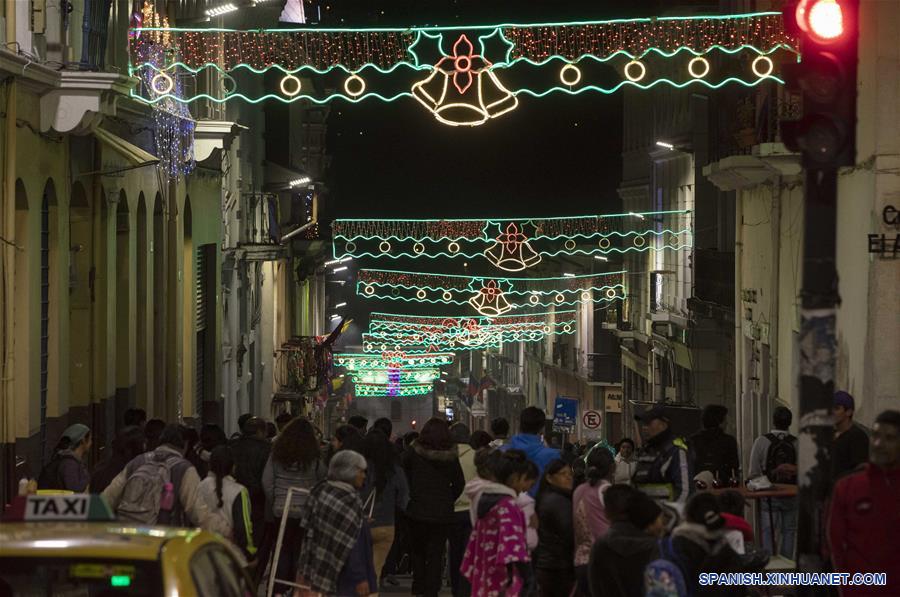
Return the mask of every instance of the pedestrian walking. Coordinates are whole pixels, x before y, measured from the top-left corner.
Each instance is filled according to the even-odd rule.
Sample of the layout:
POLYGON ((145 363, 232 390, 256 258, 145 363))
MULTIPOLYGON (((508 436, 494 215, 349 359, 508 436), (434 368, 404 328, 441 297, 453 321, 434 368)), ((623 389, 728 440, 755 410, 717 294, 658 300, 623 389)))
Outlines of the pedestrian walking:
POLYGON ((850 394, 844 391, 837 391, 834 396, 833 415, 835 419, 835 436, 832 454, 833 479, 835 480, 869 461, 869 439, 865 431, 853 421, 855 409, 855 400, 850 394))
POLYGON ((687 446, 679 439, 675 438, 671 429, 669 419, 662 404, 656 404, 634 417, 641 425, 641 432, 644 439, 644 444, 637 457, 637 464, 632 481, 637 488, 659 502, 669 501, 684 504, 690 492, 689 462, 687 456, 687 446))
POLYGON ((79 493, 86 491, 90 482, 90 474, 86 465, 85 460, 92 445, 92 437, 91 430, 85 425, 77 423, 66 428, 54 449, 52 458, 42 469, 38 477, 37 484, 39 490, 61 490, 79 493))
MULTIPOLYGON (((533 580, 526 535, 527 523, 526 515, 512 496, 505 494, 483 494, 477 509, 477 520, 466 547, 461 568, 462 574, 469 582, 476 597, 502 594, 511 595, 526 595, 530 593, 533 580)), ((526 492, 534 482, 534 478, 528 479, 537 466, 528 461, 523 451, 510 450, 494 461, 496 466, 492 476, 516 494, 526 492)))
POLYGON ((704 471, 710 471, 717 482, 725 485, 732 479, 737 479, 740 473, 740 462, 737 441, 735 437, 724 432, 723 427, 727 417, 728 409, 722 405, 712 404, 703 408, 702 415, 702 421, 703 429, 691 436, 688 441, 689 456, 691 464, 690 469, 694 474, 704 471))
MULTIPOLYGON (((775 407, 772 415, 773 429, 755 440, 750 453, 750 480, 765 475, 771 482, 786 483, 796 483, 797 473, 797 438, 792 435, 788 431, 792 421, 792 412, 784 406, 775 407)), ((793 559, 797 522, 797 497, 760 499, 760 515, 763 548, 771 555, 778 553, 789 559, 793 559), (781 530, 780 548, 777 552, 772 544, 772 523, 781 530)))
MULTIPOLYGON (((664 589, 675 579, 675 584, 685 586, 684 595, 697 595, 700 589, 699 580, 701 572, 726 573, 735 573, 743 571, 743 565, 738 555, 730 546, 725 536, 725 520, 721 514, 716 496, 708 492, 701 492, 692 496, 685 506, 685 520, 676 527, 671 536, 661 539, 659 545, 660 556, 666 563, 653 562, 647 567, 645 575, 645 595, 671 594, 664 589)), ((746 594, 744 587, 724 585, 703 588, 703 595, 741 596, 746 594)))
MULTIPOLYGON (((560 451, 546 446, 542 438, 546 422, 546 417, 544 411, 534 406, 523 409, 520 415, 519 433, 513 436, 501 449, 516 449, 524 451, 529 459, 538 467, 539 474, 543 477, 544 468, 552 461, 561 458, 560 451)), ((537 484, 530 493, 534 498, 538 490, 537 484)))
POLYGON ((536 501, 536 508, 538 519, 538 544, 533 553, 534 568, 540 595, 544 597, 569 597, 575 582, 574 573, 574 535, 572 501, 573 472, 570 466, 558 458, 547 464, 543 471, 536 501))
POLYGON ((209 472, 201 482, 198 490, 199 498, 203 500, 210 512, 216 514, 226 523, 223 535, 234 543, 242 552, 248 561, 254 561, 257 551, 254 539, 251 518, 251 506, 247 489, 236 481, 233 475, 235 468, 235 460, 231 449, 225 445, 220 445, 212 451, 209 462, 209 472))
POLYGON ((595 541, 606 534, 611 523, 607 514, 604 499, 604 493, 611 486, 616 467, 614 458, 610 451, 602 447, 593 450, 587 455, 585 472, 586 482, 576 488, 573 494, 573 520, 575 544, 574 560, 577 594, 590 597, 587 566, 589 562, 591 549, 595 541))
POLYGON ((250 417, 243 422, 240 436, 230 441, 228 445, 232 450, 236 463, 235 477, 236 481, 248 489, 252 508, 251 515, 253 526, 254 536, 262 537, 265 521, 265 510, 266 498, 262 484, 263 473, 271 451, 271 444, 267 438, 267 430, 265 421, 257 417, 250 417))
POLYGON ((131 460, 145 452, 146 440, 143 430, 135 424, 121 429, 112 443, 110 456, 98 465, 92 475, 89 486, 91 493, 101 493, 131 460))
POLYGON ((364 437, 366 433, 368 424, 368 419, 361 415, 353 415, 348 419, 347 424, 350 426, 355 428, 359 433, 361 437, 364 437))
POLYGON ((886 573, 887 584, 883 586, 843 586, 841 592, 844 597, 883 596, 900 594, 900 494, 900 411, 888 410, 876 416, 870 442, 869 461, 861 470, 846 475, 836 483, 831 501, 828 519, 828 539, 835 571, 849 573, 886 573))
POLYGON ((226 433, 219 425, 206 423, 202 426, 199 435, 199 441, 195 447, 196 453, 196 458, 192 460, 197 468, 199 476, 204 479, 209 470, 209 463, 212 451, 219 446, 227 445, 228 441, 226 433))
POLYGON ((636 597, 644 594, 644 572, 647 564, 658 557, 658 539, 662 536, 665 526, 662 509, 652 498, 628 485, 616 484, 606 490, 604 499, 607 515, 611 522, 608 532, 596 541, 592 549, 588 568, 590 589, 593 597, 636 597))
MULTIPOLYGON (((472 589, 462 575, 460 569, 472 529, 469 513, 470 502, 464 490, 457 499, 454 505, 454 522, 449 538, 449 547, 448 560, 452 594, 456 597, 467 597, 472 589)), ((450 432, 456 447, 465 483, 467 483, 476 476, 476 467, 474 462, 475 450, 470 444, 471 435, 468 426, 462 423, 456 423, 450 427, 450 432)))
POLYGON ((395 537, 396 513, 405 511, 409 500, 409 490, 405 475, 400 466, 395 448, 383 431, 383 427, 374 426, 365 439, 365 453, 368 469, 364 503, 371 501, 371 528, 374 570, 379 579, 379 587, 386 575, 385 563, 395 537))
POLYGON ((425 423, 419 436, 403 456, 402 466, 406 474, 410 489, 410 500, 407 507, 410 536, 410 548, 413 572, 412 594, 434 597, 440 592, 445 545, 455 522, 454 506, 465 485, 464 475, 456 446, 451 436, 447 422, 433 417, 425 423))
POLYGON ((123 415, 123 427, 136 426, 143 430, 143 428, 147 420, 147 414, 145 410, 140 408, 127 408, 123 415))
POLYGON ((498 448, 507 444, 510 426, 508 419, 499 417, 492 420, 490 425, 491 433, 494 439, 493 439, 489 447, 498 448))
POLYGON ((266 526, 265 543, 261 549, 259 571, 263 572, 271 557, 280 524, 286 507, 288 512, 277 568, 273 572, 278 579, 293 579, 296 573, 296 566, 305 533, 301 522, 306 511, 309 492, 327 476, 327 470, 321 459, 319 444, 314 428, 307 419, 298 418, 291 421, 276 439, 264 468, 262 478, 262 487, 271 517, 266 526), (287 493, 292 488, 302 490, 293 492, 290 504, 287 503, 287 493))
POLYGON ((475 430, 470 437, 469 444, 476 452, 481 449, 489 447, 494 441, 492 436, 487 432, 483 430, 475 430))
POLYGON ((626 484, 630 485, 637 463, 635 452, 635 445, 633 440, 629 438, 622 438, 616 445, 616 454, 615 458, 616 464, 614 484, 626 484))
POLYGON ((186 443, 182 429, 178 425, 170 424, 165 427, 160 435, 160 445, 154 450, 137 456, 116 476, 102 494, 119 519, 147 525, 197 526, 225 534, 227 530, 227 523, 216 512, 210 512, 205 503, 199 496, 200 481, 195 468, 184 456, 186 443))
POLYGON ((356 427, 349 425, 341 425, 336 429, 329 446, 327 458, 329 461, 332 456, 342 450, 353 450, 361 454, 364 450, 363 443, 364 436, 359 431, 356 427))
POLYGON ((365 483, 367 471, 366 459, 354 450, 344 450, 334 455, 329 464, 327 479, 313 488, 301 524, 305 531, 298 563, 297 583, 323 595, 366 596, 376 591, 377 584, 372 559, 372 542, 360 492, 365 483))
POLYGON ((155 450, 160 444, 160 439, 162 432, 165 428, 166 424, 163 420, 156 418, 147 421, 144 426, 144 431, 146 439, 146 448, 149 452, 155 450))

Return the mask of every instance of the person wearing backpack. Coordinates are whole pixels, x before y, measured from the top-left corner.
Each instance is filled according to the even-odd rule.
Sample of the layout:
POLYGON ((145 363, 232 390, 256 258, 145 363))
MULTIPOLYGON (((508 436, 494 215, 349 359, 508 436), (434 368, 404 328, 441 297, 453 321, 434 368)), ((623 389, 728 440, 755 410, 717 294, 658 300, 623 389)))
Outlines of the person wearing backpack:
MULTIPOLYGON (((790 434, 788 430, 792 421, 792 413, 787 407, 779 406, 773 412, 773 430, 757 438, 752 446, 750 458, 750 480, 765 475, 772 483, 791 484, 797 483, 797 438, 790 434)), ((760 500, 761 516, 761 530, 763 546, 771 556, 776 553, 772 544, 772 524, 781 529, 779 554, 793 560, 793 555, 797 524, 797 497, 760 500)))
POLYGON ((183 457, 186 443, 182 429, 178 425, 170 424, 165 427, 160 436, 160 445, 154 450, 135 457, 113 480, 102 494, 119 519, 147 525, 188 526, 197 526, 226 535, 230 530, 227 522, 215 512, 211 512, 199 494, 200 479, 194 466, 183 457))
POLYGON ((90 481, 90 474, 84 460, 92 444, 92 435, 90 429, 85 425, 76 423, 68 427, 63 433, 54 451, 54 455, 41 471, 37 481, 39 490, 63 490, 78 493, 86 491, 90 481))

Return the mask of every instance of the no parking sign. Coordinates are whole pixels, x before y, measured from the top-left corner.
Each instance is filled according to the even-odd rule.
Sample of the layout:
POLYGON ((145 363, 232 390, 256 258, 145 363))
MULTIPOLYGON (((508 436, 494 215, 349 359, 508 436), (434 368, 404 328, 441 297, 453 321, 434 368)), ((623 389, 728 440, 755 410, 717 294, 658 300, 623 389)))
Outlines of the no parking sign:
POLYGON ((585 429, 594 430, 600 428, 602 421, 602 414, 600 411, 592 410, 588 410, 583 413, 582 420, 582 424, 585 429))

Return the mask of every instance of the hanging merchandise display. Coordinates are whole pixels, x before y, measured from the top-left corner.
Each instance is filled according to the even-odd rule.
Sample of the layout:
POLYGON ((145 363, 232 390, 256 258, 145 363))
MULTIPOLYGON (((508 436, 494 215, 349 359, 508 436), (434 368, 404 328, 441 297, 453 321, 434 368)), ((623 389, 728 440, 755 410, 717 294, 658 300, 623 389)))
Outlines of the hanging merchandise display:
POLYGON ((544 306, 569 306, 581 303, 604 303, 624 299, 626 291, 624 282, 626 271, 620 271, 592 274, 540 278, 528 277, 487 277, 369 269, 363 269, 358 272, 357 294, 365 298, 395 300, 438 304, 469 305, 481 315, 493 318, 500 316, 514 309, 544 306))
POLYGON ((603 256, 633 252, 656 251, 675 251, 692 248, 692 211, 686 209, 648 212, 634 212, 570 217, 444 220, 411 220, 339 219, 332 223, 334 258, 436 258, 441 257, 471 259, 481 257, 499 269, 510 272, 522 271, 540 262, 543 257, 586 255, 603 256))
MULTIPOLYGON (((312 102, 415 99, 441 123, 453 126, 477 126, 514 110, 525 96, 534 99, 558 92, 573 95, 588 92, 611 94, 622 88, 650 89, 656 86, 718 88, 730 84, 752 86, 768 81, 783 83, 776 73, 785 53, 795 53, 795 40, 784 31, 781 12, 763 12, 746 14, 666 17, 579 22, 407 28, 291 28, 252 30, 174 28, 166 31, 171 38, 171 59, 163 65, 152 59, 151 40, 161 30, 151 22, 135 23, 131 33, 129 74, 169 74, 176 69, 197 77, 214 70, 220 86, 190 86, 198 92, 175 101, 188 102, 202 99, 217 102, 239 99, 254 103, 268 100, 312 102), (270 71, 277 71, 282 80, 274 86, 238 85, 232 74, 241 71, 261 76, 270 71)), ((168 94, 143 99, 155 104, 168 94)))

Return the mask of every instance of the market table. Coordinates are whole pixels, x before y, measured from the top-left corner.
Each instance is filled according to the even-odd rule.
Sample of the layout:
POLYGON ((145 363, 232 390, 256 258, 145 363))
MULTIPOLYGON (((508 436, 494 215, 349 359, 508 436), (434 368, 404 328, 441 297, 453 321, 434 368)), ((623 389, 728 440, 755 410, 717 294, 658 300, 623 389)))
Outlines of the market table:
POLYGON ((753 500, 766 499, 768 507, 773 556, 777 554, 774 518, 772 512, 772 507, 771 500, 774 498, 787 498, 797 496, 798 489, 796 484, 791 484, 773 483, 771 488, 755 491, 749 489, 745 486, 720 488, 709 490, 716 495, 730 490, 739 492, 745 499, 753 500))

